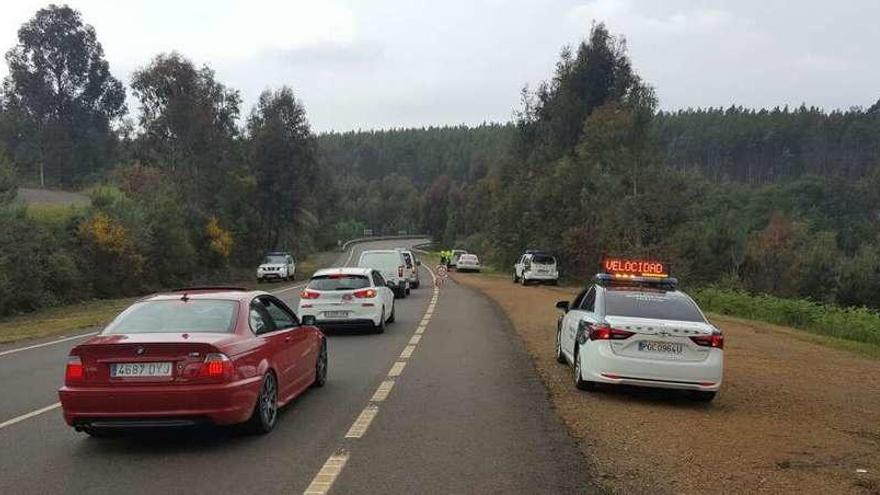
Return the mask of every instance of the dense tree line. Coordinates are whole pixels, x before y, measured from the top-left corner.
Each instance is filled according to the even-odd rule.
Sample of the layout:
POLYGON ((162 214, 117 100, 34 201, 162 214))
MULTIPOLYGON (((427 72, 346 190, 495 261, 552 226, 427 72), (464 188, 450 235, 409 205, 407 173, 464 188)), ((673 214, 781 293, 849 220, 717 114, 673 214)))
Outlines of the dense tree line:
POLYGON ((582 43, 563 50, 551 78, 532 91, 524 91, 522 105, 513 123, 316 134, 311 131, 304 107, 289 87, 265 91, 252 109, 243 109, 238 91, 223 84, 208 66, 198 67, 178 52, 158 54, 134 73, 129 88, 137 102, 136 125, 124 104, 126 86, 112 76, 95 31, 69 7, 49 6, 20 28, 18 44, 6 53, 9 70, 0 98, 0 315, 90 297, 131 293, 225 273, 232 267, 250 267, 268 249, 289 249, 302 253, 360 235, 366 227, 377 233, 428 232, 445 245, 467 247, 497 266, 507 268, 524 248, 542 248, 558 254, 565 275, 588 278, 605 252, 666 258, 686 284, 732 287, 782 296, 877 307, 880 296, 880 175, 877 169, 878 107, 826 113, 814 108, 755 110, 739 108, 658 112, 655 94, 631 66, 624 41, 597 23, 582 43), (13 200, 17 183, 86 189, 92 197, 91 207, 68 209, 26 207, 13 200))

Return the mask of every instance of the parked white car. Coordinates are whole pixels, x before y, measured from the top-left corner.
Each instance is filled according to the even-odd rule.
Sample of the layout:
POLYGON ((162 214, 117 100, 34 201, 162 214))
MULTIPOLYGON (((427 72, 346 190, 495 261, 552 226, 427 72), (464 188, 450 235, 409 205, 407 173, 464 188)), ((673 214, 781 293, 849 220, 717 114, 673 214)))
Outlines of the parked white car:
POLYGON ((406 273, 406 263, 402 253, 400 251, 391 249, 392 250, 369 250, 361 253, 357 266, 364 268, 370 268, 378 271, 398 298, 405 298, 410 291, 410 286, 408 277, 406 273))
POLYGON ((457 263, 462 254, 467 254, 467 250, 458 249, 454 249, 451 254, 451 258, 449 261, 449 266, 453 268, 457 268, 457 263))
POLYGON ((348 268, 331 268, 319 270, 315 273, 300 294, 300 299, 297 314, 302 321, 306 317, 314 318, 314 324, 325 326, 369 326, 379 333, 385 332, 386 324, 394 322, 395 316, 395 306, 394 295, 379 272, 370 268, 348 268))
POLYGON ((555 285, 558 283, 559 273, 557 267, 557 260, 551 255, 538 251, 526 251, 518 260, 514 266, 514 270, 513 279, 514 283, 521 282, 523 286, 531 282, 545 282, 555 285))
POLYGON ((462 254, 458 259, 456 267, 456 270, 460 272, 472 271, 479 272, 481 269, 481 265, 478 256, 474 254, 466 253, 468 254, 462 254))
POLYGON ((723 334, 709 322, 697 305, 688 295, 676 289, 676 279, 629 276, 620 279, 600 273, 594 283, 581 291, 573 301, 559 301, 556 307, 564 312, 557 323, 556 356, 559 363, 572 363, 575 386, 580 389, 593 389, 598 384, 617 384, 690 390, 696 400, 711 401, 721 387, 723 372, 723 334))
POLYGON ((258 265, 256 276, 258 282, 260 283, 271 280, 294 280, 296 271, 296 262, 294 257, 286 252, 270 252, 265 257, 262 264, 258 265))

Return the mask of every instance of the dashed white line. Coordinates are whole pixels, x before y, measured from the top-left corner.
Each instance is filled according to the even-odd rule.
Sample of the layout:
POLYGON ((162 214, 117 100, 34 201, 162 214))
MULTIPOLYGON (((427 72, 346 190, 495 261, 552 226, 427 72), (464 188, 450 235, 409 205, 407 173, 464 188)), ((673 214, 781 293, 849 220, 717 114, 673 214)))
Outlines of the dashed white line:
POLYGON ((373 404, 368 404, 361 413, 352 425, 346 434, 344 438, 361 438, 366 432, 375 417, 378 413, 378 406, 373 404))
POLYGON ((410 358, 416 347, 415 345, 407 345, 401 353, 400 356, 401 359, 406 359, 410 358))
POLYGON ((345 465, 349 457, 349 452, 340 450, 329 457, 313 480, 304 492, 305 495, 323 495, 328 492, 345 465))
POLYGON ((372 397, 370 401, 373 402, 382 402, 387 398, 391 391, 395 383, 395 380, 386 380, 381 383, 372 397))
POLYGON ((45 407, 16 417, 0 423, 0 429, 10 426, 25 420, 42 414, 51 411, 60 407, 60 402, 45 407))
POLYGON ((393 365, 389 371, 387 376, 392 377, 396 377, 400 375, 403 371, 407 363, 403 361, 398 361, 393 365))
POLYGON ((410 339, 409 344, 414 345, 420 344, 419 343, 421 339, 421 335, 417 334, 418 335, 412 335, 414 336, 410 339))

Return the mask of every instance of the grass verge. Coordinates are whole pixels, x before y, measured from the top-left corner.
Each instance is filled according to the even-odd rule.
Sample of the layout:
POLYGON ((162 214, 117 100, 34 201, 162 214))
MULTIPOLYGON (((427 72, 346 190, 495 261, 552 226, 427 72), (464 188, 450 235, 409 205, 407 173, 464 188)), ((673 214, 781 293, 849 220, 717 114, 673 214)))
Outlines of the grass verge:
POLYGON ((744 292, 714 288, 703 288, 689 292, 703 309, 708 312, 792 327, 821 336, 862 344, 854 347, 864 350, 873 347, 876 352, 880 353, 880 313, 866 308, 849 308, 817 303, 805 300, 781 298, 767 295, 752 295, 744 292))

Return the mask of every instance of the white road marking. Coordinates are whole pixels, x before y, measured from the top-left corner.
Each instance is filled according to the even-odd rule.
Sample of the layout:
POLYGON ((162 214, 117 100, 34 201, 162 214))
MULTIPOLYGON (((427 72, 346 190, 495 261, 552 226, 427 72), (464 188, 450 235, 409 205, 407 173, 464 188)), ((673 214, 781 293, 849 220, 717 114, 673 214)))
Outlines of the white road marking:
POLYGON ((346 434, 344 438, 361 438, 366 432, 375 417, 378 413, 378 406, 373 404, 368 404, 361 413, 352 425, 346 434))
POLYGON ((400 376, 404 369, 407 363, 402 361, 398 361, 393 365, 389 371, 387 376, 391 377, 395 377, 400 376))
MULTIPOLYGON (((364 435, 379 411, 378 403, 387 399, 396 382, 391 378, 400 376, 406 365, 407 361, 397 361, 392 366, 387 374, 388 378, 379 385, 368 403, 349 429, 345 436, 346 439, 359 439, 364 435)), ((340 449, 328 458, 324 465, 303 494, 308 495, 324 495, 330 490, 346 463, 350 455, 348 451, 340 449)), ((402 359, 409 358, 420 340, 421 336, 430 320, 431 316, 427 311, 401 355, 402 359)), ((435 286, 430 311, 433 311, 433 306, 436 302, 439 291, 435 286)), ((436 282, 436 277, 431 269, 427 268, 432 278, 436 282)), ((349 256, 349 261, 353 254, 353 249, 349 256)))
POLYGON ((34 349, 58 344, 69 341, 96 335, 99 332, 91 332, 82 334, 63 338, 43 343, 8 350, 0 352, 0 357, 20 352, 34 349))
POLYGON ((371 399, 371 402, 382 402, 387 398, 395 383, 395 380, 384 380, 379 386, 371 399))
POLYGON ((289 287, 279 290, 272 292, 275 294, 279 294, 304 287, 305 284, 301 284, 289 287))
POLYGON ((349 457, 349 453, 343 450, 339 450, 329 457, 311 483, 305 490, 304 495, 324 495, 328 492, 345 465, 349 457))
POLYGON ((0 429, 10 426, 25 420, 42 414, 51 411, 60 407, 60 402, 45 407, 16 417, 6 421, 0 423, 0 429))

